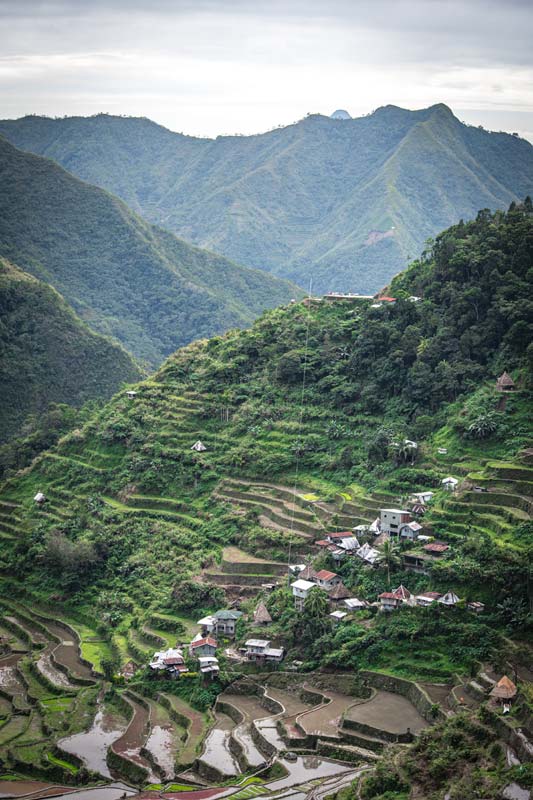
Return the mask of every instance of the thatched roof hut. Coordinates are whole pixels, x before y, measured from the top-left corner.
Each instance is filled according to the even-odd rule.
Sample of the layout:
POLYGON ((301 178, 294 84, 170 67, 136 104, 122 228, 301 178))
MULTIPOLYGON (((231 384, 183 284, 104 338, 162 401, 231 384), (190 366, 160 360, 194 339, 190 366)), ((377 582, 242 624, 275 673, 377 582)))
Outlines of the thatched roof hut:
POLYGON ((490 696, 499 700, 511 700, 516 696, 517 688, 515 684, 505 675, 504 675, 493 688, 490 693, 490 696))
POLYGON ((505 370, 497 380, 496 385, 497 391, 513 391, 516 387, 515 383, 509 374, 505 370))
POLYGON ((329 597, 331 601, 338 602, 344 600, 352 596, 348 590, 342 582, 339 582, 329 593, 329 597))
POLYGON ((255 610, 254 615, 254 624, 259 625, 269 624, 273 620, 264 602, 260 602, 255 610))

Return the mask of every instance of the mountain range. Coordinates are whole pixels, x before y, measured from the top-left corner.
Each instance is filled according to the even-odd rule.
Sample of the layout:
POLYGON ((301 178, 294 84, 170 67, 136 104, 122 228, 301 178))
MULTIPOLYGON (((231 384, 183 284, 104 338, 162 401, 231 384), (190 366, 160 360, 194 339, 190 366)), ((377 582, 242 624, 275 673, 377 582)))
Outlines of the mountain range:
POLYGON ((226 258, 195 247, 146 222, 114 196, 73 176, 52 160, 20 151, 0 135, 0 256, 55 288, 84 322, 97 332, 115 338, 146 366, 154 367, 177 348, 193 340, 222 332, 232 327, 248 325, 264 309, 287 301, 299 293, 295 286, 263 272, 236 265, 226 258))
POLYGON ((381 287, 442 228, 475 215, 479 208, 498 209, 533 192, 533 145, 511 134, 495 133, 461 123, 446 105, 440 104, 416 112, 388 105, 367 116, 354 119, 312 115, 292 125, 254 136, 220 136, 213 140, 176 134, 147 119, 102 115, 56 119, 32 116, 0 122, 0 132, 18 147, 54 159, 71 172, 120 196, 133 210, 196 245, 210 249, 247 266, 269 271, 308 287, 311 278, 315 291, 344 290, 374 292, 381 287))

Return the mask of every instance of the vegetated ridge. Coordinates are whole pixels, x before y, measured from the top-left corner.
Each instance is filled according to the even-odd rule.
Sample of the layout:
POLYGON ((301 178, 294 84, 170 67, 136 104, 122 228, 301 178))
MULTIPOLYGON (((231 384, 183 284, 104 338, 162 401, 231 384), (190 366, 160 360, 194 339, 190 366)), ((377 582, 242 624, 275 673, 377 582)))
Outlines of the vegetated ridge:
MULTIPOLYGON (((522 668, 531 658, 532 442, 533 206, 529 199, 505 213, 481 211, 474 221, 454 226, 437 237, 434 246, 388 287, 389 302, 308 300, 267 312, 249 329, 191 344, 175 353, 153 377, 137 384, 134 398, 123 391, 26 470, 5 482, 0 495, 0 530, 4 546, 1 579, 11 616, 29 614, 28 607, 53 609, 84 631, 97 627, 103 641, 88 650, 111 678, 129 658, 146 665, 157 640, 169 641, 168 630, 190 637, 190 622, 232 601, 250 614, 261 596, 273 621, 262 633, 285 647, 287 662, 297 658, 304 676, 319 666, 347 673, 353 681, 364 681, 365 670, 427 687, 438 726, 422 734, 410 751, 401 745, 364 789, 363 797, 405 799, 412 786, 420 797, 439 798, 453 785, 453 799, 472 796, 497 797, 505 781, 503 754, 492 745, 502 736, 503 718, 484 709, 481 681, 514 667, 519 675, 520 695, 508 724, 518 729, 533 711, 533 698, 522 668), (407 571, 407 552, 423 554, 422 543, 378 544, 381 561, 372 568, 354 555, 338 564, 314 543, 330 532, 373 521, 381 507, 394 507, 412 492, 431 489, 435 497, 421 521, 427 534, 448 546, 445 554, 432 560, 424 574, 407 571), (327 596, 318 592, 299 614, 283 577, 287 564, 312 560, 315 568, 335 569, 350 593, 372 604, 381 592, 403 583, 415 594, 453 591, 463 600, 486 604, 480 615, 458 606, 405 607, 389 615, 367 607, 337 626, 330 620, 327 596), (515 381, 513 393, 498 392, 495 380, 505 369, 515 381), (461 483, 457 492, 446 492, 441 481, 450 474, 461 483), (48 500, 39 508, 32 499, 41 490, 48 500), (482 769, 470 770, 468 753, 482 769), (206 449, 191 449, 199 438, 206 449), (461 706, 465 713, 445 719, 461 706), (279 583, 271 593, 264 584, 279 583)), ((164 691, 203 710, 235 675, 220 650, 222 677, 205 687, 198 676, 164 684, 164 691)), ((160 685, 141 669, 128 687, 152 699, 160 685)), ((254 635, 253 625, 243 620, 238 640, 254 635)), ((385 743, 351 732, 381 750, 385 743)), ((27 758, 42 759, 47 746, 27 758)))
POLYGON ((224 258, 189 245, 172 235, 145 222, 115 197, 74 177, 52 161, 20 151, 0 137, 0 255, 57 289, 80 317, 94 330, 117 339, 140 360, 153 367, 180 345, 237 326, 247 325, 266 307, 274 306, 299 293, 296 287, 259 271, 238 266, 224 258))
POLYGON ((445 105, 439 104, 415 112, 388 105, 358 119, 335 119, 315 114, 289 126, 255 136, 218 136, 215 141, 176 134, 146 119, 103 116, 54 119, 32 116, 0 122, 0 132, 21 148, 51 157, 75 174, 120 196, 136 211, 195 244, 212 249, 240 263, 271 271, 307 287, 312 276, 315 291, 344 290, 374 293, 420 251, 425 241, 449 225, 473 217, 479 208, 507 208, 510 202, 533 192, 533 147, 526 141, 508 134, 491 132, 461 123, 445 105))
POLYGON ((0 444, 18 431, 29 414, 42 415, 52 402, 79 406, 92 399, 107 399, 124 384, 140 380, 142 372, 129 355, 120 345, 92 331, 75 314, 60 295, 50 286, 0 258, 0 444))

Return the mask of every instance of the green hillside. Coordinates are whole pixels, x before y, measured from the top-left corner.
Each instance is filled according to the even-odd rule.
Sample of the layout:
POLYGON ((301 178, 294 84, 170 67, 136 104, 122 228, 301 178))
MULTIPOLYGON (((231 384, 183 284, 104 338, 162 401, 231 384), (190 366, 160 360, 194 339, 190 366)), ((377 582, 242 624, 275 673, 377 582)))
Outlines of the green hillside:
POLYGON ((0 132, 19 147, 54 159, 72 172, 121 196, 132 208, 193 243, 216 251, 241 263, 281 275, 307 287, 311 277, 316 291, 345 290, 374 293, 422 249, 425 241, 449 225, 473 217, 479 208, 506 208, 510 202, 533 192, 533 148, 529 142, 504 133, 495 133, 462 124, 445 105, 440 104, 415 112, 388 105, 360 119, 340 120, 314 114, 293 125, 256 136, 221 136, 212 141, 175 134, 148 120, 100 115, 89 118, 52 119, 32 116, 0 122, 0 132))
POLYGON ((175 237, 146 223, 113 196, 74 177, 50 160, 24 153, 0 138, 0 255, 57 289, 80 317, 96 331, 116 338, 140 360, 151 366, 157 366, 165 356, 189 341, 248 324, 264 309, 286 301, 298 291, 295 287, 258 271, 240 267, 221 257, 188 245, 175 237))
POLYGON ((93 332, 76 316, 57 292, 45 283, 36 279, 0 258, 0 443, 16 433, 29 414, 41 416, 52 402, 78 406, 92 399, 107 399, 119 389, 122 383, 138 381, 142 374, 129 355, 117 344, 93 332))
MULTIPOLYGON (((533 208, 530 200, 505 212, 480 212, 474 221, 452 227, 438 237, 433 248, 388 287, 396 302, 306 300, 267 312, 248 329, 190 344, 173 354, 154 376, 137 384, 134 398, 122 391, 78 429, 36 459, 31 468, 5 482, 0 493, 2 627, 25 648, 18 670, 25 679, 22 701, 31 703, 30 724, 8 709, 7 733, 0 743, 10 768, 42 770, 61 724, 70 734, 84 729, 94 686, 79 683, 52 691, 35 664, 58 620, 77 630, 81 655, 115 683, 105 702, 141 721, 177 703, 174 723, 196 733, 176 755, 176 774, 197 761, 209 721, 200 716, 233 680, 247 674, 258 686, 276 668, 234 663, 223 650, 261 635, 286 649, 279 684, 289 694, 292 679, 308 689, 317 680, 325 692, 344 680, 345 689, 327 698, 336 715, 324 739, 302 734, 293 720, 283 733, 285 747, 371 766, 384 757, 366 797, 406 799, 408 786, 422 786, 419 797, 439 797, 452 782, 464 778, 463 798, 480 776, 469 773, 468 754, 486 769, 481 778, 500 792, 505 777, 492 744, 526 729, 533 710, 531 689, 533 478, 532 436, 533 208), (424 540, 396 543, 362 530, 356 536, 377 548, 380 560, 372 567, 354 555, 339 562, 316 543, 328 534, 370 524, 382 508, 394 508, 421 490, 435 493, 422 520, 425 535, 446 549, 439 558, 426 554, 424 540), (147 666, 154 649, 191 641, 199 617, 230 605, 243 610, 235 642, 219 644, 220 680, 206 683, 191 660, 187 677, 157 682, 147 666), (412 748, 366 724, 346 724, 346 717, 377 689, 423 698, 424 720, 435 728, 419 735, 412 748), (335 625, 325 592, 313 589, 300 614, 286 585, 287 562, 338 572, 351 596, 369 604, 335 625), (407 606, 389 614, 378 611, 378 596, 402 583, 414 594, 455 592, 460 600, 455 608, 407 606), (508 718, 484 707, 488 691, 505 671, 518 681, 519 697, 508 718), (258 629, 250 619, 260 597, 267 605, 272 621, 258 629), (126 687, 118 672, 131 658, 141 667, 126 687), (76 706, 73 715, 59 715, 46 704, 59 698, 76 706), (505 369, 515 381, 511 392, 498 391, 495 380, 505 369), (408 558, 425 559, 423 571, 410 572, 408 558), (457 491, 447 491, 441 481, 449 475, 458 479, 457 491), (466 607, 472 600, 486 605, 479 615, 466 607), (47 496, 40 507, 32 500, 38 490, 47 496)), ((146 761, 140 770, 118 761, 118 772, 140 786, 149 783, 146 761)), ((68 675, 81 674, 83 663, 72 655, 68 675)))

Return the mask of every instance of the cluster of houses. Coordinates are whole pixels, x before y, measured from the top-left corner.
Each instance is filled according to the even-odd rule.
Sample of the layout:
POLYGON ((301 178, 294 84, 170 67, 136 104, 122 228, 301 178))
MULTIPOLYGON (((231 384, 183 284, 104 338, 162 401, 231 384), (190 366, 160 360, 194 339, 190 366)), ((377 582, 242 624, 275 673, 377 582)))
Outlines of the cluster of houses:
MULTIPOLYGON (((460 599, 453 591, 449 591, 443 594, 433 591, 427 591, 421 594, 417 595, 412 594, 405 586, 401 585, 394 590, 381 593, 378 598, 380 609, 386 612, 394 611, 403 606, 411 606, 428 607, 436 603, 446 607, 453 607, 462 602, 460 599)), ((483 603, 477 601, 473 601, 466 604, 467 609, 475 613, 479 613, 483 611, 485 607, 483 603)))
MULTIPOLYGON (((174 679, 190 670, 184 655, 186 648, 189 659, 195 662, 195 669, 209 681, 219 676, 220 666, 216 653, 219 646, 217 638, 235 639, 237 623, 244 613, 233 609, 223 609, 201 619, 197 623, 200 629, 188 646, 172 648, 154 653, 148 666, 154 674, 174 679)), ((246 641, 238 654, 234 651, 226 651, 232 657, 242 661, 258 664, 279 663, 283 660, 285 653, 283 648, 272 647, 270 639, 251 638, 246 641)), ((259 626, 270 623, 272 619, 265 605, 261 602, 256 608, 254 616, 254 624, 259 626)))

